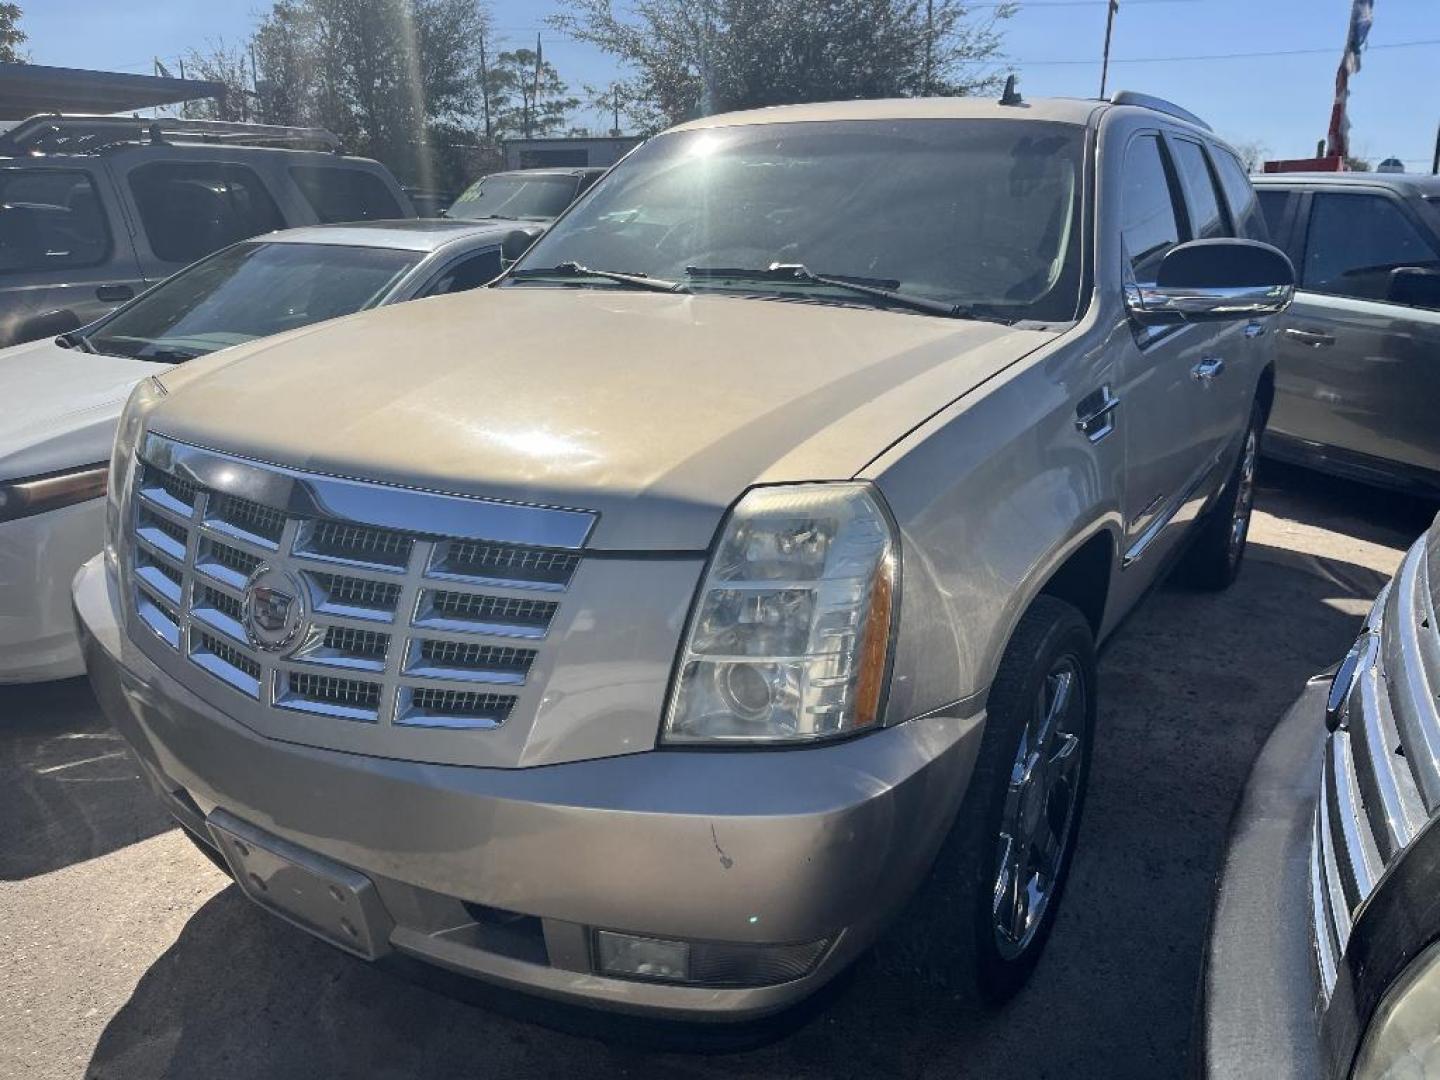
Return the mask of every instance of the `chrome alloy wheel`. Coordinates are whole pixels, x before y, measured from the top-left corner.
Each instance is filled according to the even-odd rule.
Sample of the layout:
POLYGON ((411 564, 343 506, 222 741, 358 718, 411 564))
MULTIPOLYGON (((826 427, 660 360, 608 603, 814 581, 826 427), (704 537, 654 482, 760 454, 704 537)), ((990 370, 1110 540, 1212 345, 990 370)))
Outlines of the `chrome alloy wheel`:
POLYGON ((999 952, 1006 960, 1016 958, 1026 950, 1038 931, 1055 891, 1078 799, 1086 702, 1082 671, 1074 656, 1060 656, 1042 682, 1012 766, 1000 824, 992 907, 994 937, 999 952))
POLYGON ((1237 478, 1237 489, 1229 536, 1229 558, 1232 565, 1240 558, 1248 532, 1254 500, 1254 484, 1258 451, 1258 437, 1253 427, 1247 432, 1237 478))

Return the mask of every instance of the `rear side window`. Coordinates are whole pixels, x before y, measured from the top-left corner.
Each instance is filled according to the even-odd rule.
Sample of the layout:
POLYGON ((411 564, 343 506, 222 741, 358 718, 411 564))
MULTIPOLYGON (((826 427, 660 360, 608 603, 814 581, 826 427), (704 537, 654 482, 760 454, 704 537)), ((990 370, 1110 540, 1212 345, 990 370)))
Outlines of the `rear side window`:
POLYGON ((1158 135, 1148 134, 1133 139, 1126 152, 1121 198, 1122 233, 1126 254, 1137 282, 1154 282, 1161 258, 1179 242, 1180 232, 1168 171, 1158 135))
POLYGON ((151 248, 157 258, 167 262, 187 264, 232 243, 284 227, 280 212, 258 176, 247 167, 223 163, 175 163, 157 162, 138 167, 130 173, 129 182, 151 248))
POLYGON ((1225 236, 1229 232, 1218 189, 1203 149, 1199 144, 1188 140, 1174 140, 1176 163, 1188 200, 1190 210, 1192 239, 1209 239, 1225 236))
POLYGON ((1280 234, 1276 228, 1267 228, 1267 216, 1262 213, 1256 192, 1239 160, 1225 149, 1213 148, 1212 159, 1228 202, 1232 217, 1238 234, 1249 239, 1265 241, 1280 234))
POLYGON ((1258 192, 1258 201, 1270 237, 1284 240, 1284 227, 1291 196, 1289 191, 1266 189, 1258 192))
POLYGON ((1303 275, 1303 289, 1319 293, 1379 301, 1390 299, 1393 272, 1404 267, 1440 272, 1440 256, 1394 202, 1382 195, 1317 193, 1313 198, 1303 275))
POLYGON ((406 217, 400 206, 383 181, 373 173, 359 169, 322 166, 292 166, 289 173, 322 224, 406 217))
POLYGON ((88 173, 77 170, 55 169, 0 170, 0 272, 61 270, 96 265, 108 258, 109 235, 98 193, 88 173))

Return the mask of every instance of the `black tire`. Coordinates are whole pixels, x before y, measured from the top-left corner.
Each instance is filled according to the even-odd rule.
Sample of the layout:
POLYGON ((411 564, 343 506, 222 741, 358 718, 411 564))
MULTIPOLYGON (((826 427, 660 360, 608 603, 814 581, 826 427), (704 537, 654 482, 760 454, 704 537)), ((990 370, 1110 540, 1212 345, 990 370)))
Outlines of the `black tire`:
POLYGON ((1021 619, 1006 650, 988 696, 986 727, 971 783, 942 858, 959 860, 960 887, 957 893, 959 918, 972 924, 966 936, 976 989, 984 1004, 1000 1005, 1014 995, 1031 976, 1052 930, 1073 855, 1091 762, 1097 687, 1095 645, 1090 625, 1076 608, 1050 596, 1040 596, 1021 619), (1068 782, 1068 804, 1063 815, 1047 800, 1038 815, 1058 841, 1058 852, 1041 914, 1018 942, 1010 937, 1002 944, 997 912, 1001 908, 1002 852, 1015 848, 1002 839, 1002 828, 1014 803, 1021 748, 1044 704, 1056 670, 1072 671, 1069 721, 1078 740, 1078 757, 1068 782))
POLYGON ((1261 435, 1265 424, 1265 414, 1260 402, 1256 401, 1252 406, 1250 419, 1236 463, 1226 484, 1215 504, 1207 513, 1176 571, 1176 579, 1192 587, 1209 591, 1219 591, 1229 587, 1237 579, 1243 562, 1254 499, 1254 479, 1261 435))

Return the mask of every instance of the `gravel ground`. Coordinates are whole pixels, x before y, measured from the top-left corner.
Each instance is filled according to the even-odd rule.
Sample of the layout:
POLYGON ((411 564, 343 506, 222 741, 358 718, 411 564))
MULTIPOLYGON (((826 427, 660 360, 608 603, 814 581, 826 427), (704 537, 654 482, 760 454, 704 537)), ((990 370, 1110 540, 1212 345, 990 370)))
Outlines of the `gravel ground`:
POLYGON ((1271 466, 1265 471, 1247 565, 1235 589, 1216 597, 1163 586, 1143 604, 1105 651, 1098 751, 1074 873, 1052 942, 1032 984, 1003 1012, 978 1012, 947 989, 944 960, 906 929, 944 916, 931 889, 923 889, 898 928, 820 1003, 763 1046, 741 1052, 680 1053, 699 1038, 685 1029, 669 1030, 664 1044, 588 1015, 589 1029, 528 999, 484 993, 465 1003, 353 961, 255 909, 158 812, 82 682, 0 690, 0 1075, 8 1078, 548 1076, 786 1077, 1093 1076, 1152 1078, 1183 1075, 1209 905, 1231 810, 1259 745, 1309 675, 1342 657, 1366 608, 1433 509, 1312 474, 1271 466))

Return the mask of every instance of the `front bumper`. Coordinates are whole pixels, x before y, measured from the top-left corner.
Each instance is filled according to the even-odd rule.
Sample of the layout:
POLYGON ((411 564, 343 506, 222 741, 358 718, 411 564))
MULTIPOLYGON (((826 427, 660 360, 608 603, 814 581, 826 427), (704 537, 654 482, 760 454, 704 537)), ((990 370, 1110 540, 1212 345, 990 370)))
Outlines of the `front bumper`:
POLYGON ((154 786, 180 822, 203 839, 211 815, 238 820, 370 879, 393 926, 382 948, 552 998, 635 1012, 694 1019, 741 1020, 772 1013, 800 1001, 837 974, 869 944, 926 873, 962 799, 981 736, 982 718, 938 715, 830 746, 765 752, 658 751, 526 769, 473 768, 378 759, 269 740, 240 725, 160 671, 120 631, 114 587, 96 558, 76 576, 74 594, 92 683, 107 715, 134 749, 154 786), (796 945, 824 940, 830 945, 807 975, 770 986, 683 986, 599 976, 592 968, 593 934, 599 928, 658 938, 757 945, 796 945), (519 946, 486 931, 488 912, 522 916, 535 939, 519 946))
POLYGON ((1196 1043, 1197 1073, 1213 1077, 1299 1080, 1323 1075, 1319 1023, 1320 993, 1311 915, 1310 852, 1314 809, 1324 743, 1324 715, 1330 675, 1314 678, 1272 733, 1256 761, 1233 820, 1207 943, 1200 1022, 1196 1043))
POLYGON ((34 682, 74 677, 85 671, 71 604, 70 584, 81 564, 99 551, 103 543, 104 499, 93 500, 0 524, 0 684, 34 682))

